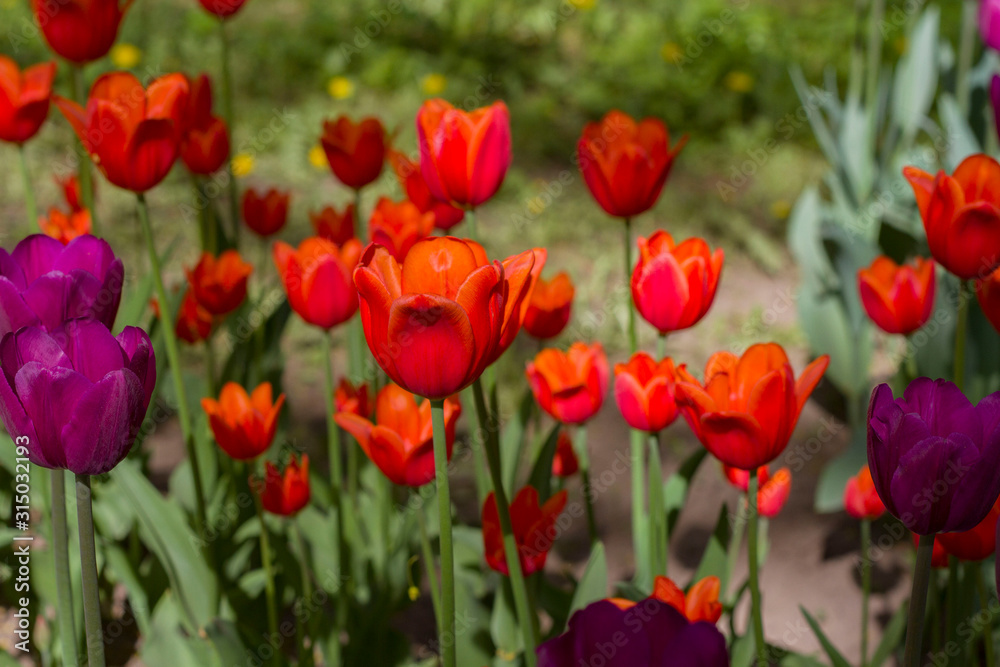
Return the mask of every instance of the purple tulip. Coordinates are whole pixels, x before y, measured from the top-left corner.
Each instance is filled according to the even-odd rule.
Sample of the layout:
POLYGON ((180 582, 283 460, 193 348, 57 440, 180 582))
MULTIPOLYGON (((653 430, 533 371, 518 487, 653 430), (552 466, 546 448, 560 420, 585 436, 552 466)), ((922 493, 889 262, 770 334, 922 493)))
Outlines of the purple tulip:
POLYGON ((686 665, 702 667, 728 667, 729 661, 724 637, 714 625, 706 622, 691 623, 673 607, 651 597, 624 611, 608 600, 597 601, 571 616, 567 632, 537 647, 538 667, 577 667, 581 665, 602 665, 606 667, 666 667, 670 665, 686 665))
POLYGON ((881 384, 873 391, 868 414, 868 460, 876 489, 886 508, 910 530, 920 535, 969 530, 985 518, 1000 492, 1000 391, 985 397, 975 407, 952 382, 921 377, 911 382, 901 398, 895 399, 889 385, 881 384))
POLYGON ((156 378, 156 369, 153 348, 146 332, 134 327, 126 327, 116 338, 101 322, 79 319, 70 321, 50 332, 38 327, 26 327, 4 336, 0 342, 0 418, 12 437, 26 436, 30 461, 45 468, 64 468, 78 474, 94 475, 108 472, 126 456, 131 448, 148 408, 156 378))
POLYGON ((33 235, 23 239, 10 254, 0 248, 0 336, 27 326, 40 326, 51 331, 70 319, 87 318, 99 321, 108 329, 112 327, 120 303, 124 270, 121 260, 116 258, 109 244, 104 240, 88 235, 78 237, 65 246, 57 240, 44 235, 33 235))
POLYGON ((979 26, 981 37, 986 46, 996 50, 1000 51, 1000 0, 981 0, 979 14, 979 26))

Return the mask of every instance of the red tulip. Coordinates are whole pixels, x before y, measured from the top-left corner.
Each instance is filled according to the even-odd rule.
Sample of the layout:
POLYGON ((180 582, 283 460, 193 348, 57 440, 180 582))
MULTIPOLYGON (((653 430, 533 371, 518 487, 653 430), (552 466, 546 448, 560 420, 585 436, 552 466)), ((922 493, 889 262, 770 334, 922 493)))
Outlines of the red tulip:
POLYGON ((337 211, 333 206, 328 206, 317 212, 310 212, 309 216, 317 236, 328 240, 339 246, 354 238, 355 234, 354 224, 355 208, 353 204, 347 204, 342 213, 337 211))
POLYGON ((262 194, 250 187, 244 194, 242 202, 242 213, 244 221, 249 228, 260 236, 265 237, 275 234, 283 228, 287 222, 290 199, 290 194, 273 188, 262 194))
POLYGON ((490 264, 482 247, 475 242, 449 237, 430 237, 416 242, 401 265, 385 248, 372 244, 366 250, 353 276, 361 299, 361 316, 368 345, 378 363, 395 382, 413 393, 432 399, 444 398, 471 384, 503 351, 516 334, 521 322, 521 308, 530 288, 536 252, 530 251, 490 264))
POLYGON ((935 177, 913 166, 904 168, 903 173, 913 188, 924 225, 930 250, 935 260, 950 272, 965 280, 986 276, 1000 264, 1000 163, 987 155, 977 154, 964 159, 951 177, 940 171, 935 177))
POLYGON ((580 168, 590 192, 599 204, 609 215, 626 218, 645 212, 655 204, 665 184, 674 160, 688 139, 684 136, 671 150, 669 146, 669 133, 665 125, 657 119, 647 118, 637 124, 631 117, 620 111, 610 111, 600 122, 587 124, 578 143, 577 155, 580 168))
POLYGON ((555 419, 565 424, 582 424, 600 411, 608 387, 609 375, 608 362, 601 343, 586 344, 578 341, 572 345, 567 352, 552 348, 542 350, 527 367, 526 376, 538 404, 555 419))
POLYGON ((491 198, 500 187, 511 163, 511 143, 509 111, 502 101, 468 112, 458 109, 441 99, 432 99, 425 102, 418 113, 416 121, 420 151, 420 165, 424 181, 432 196, 441 201, 474 208, 491 198))
POLYGON ((324 122, 321 144, 334 174, 344 185, 357 190, 375 181, 382 172, 387 148, 386 132, 380 120, 372 117, 365 118, 356 124, 344 115, 333 121, 324 122))
POLYGON ((199 304, 212 314, 218 316, 226 315, 239 307, 246 298, 248 277, 253 271, 253 266, 244 261, 237 250, 226 250, 216 258, 207 252, 203 252, 197 265, 187 272, 190 289, 199 304))
POLYGON ((259 494, 264 510, 280 516, 293 516, 307 506, 310 500, 309 459, 307 455, 302 455, 301 463, 293 456, 281 473, 270 461, 265 463, 265 477, 262 484, 260 480, 252 479, 251 486, 259 494))
POLYGON ((391 150, 387 156, 408 199, 415 204, 422 213, 433 213, 435 227, 446 231, 460 223, 464 217, 463 209, 453 206, 446 201, 440 200, 434 197, 424 180, 420 165, 411 161, 408 157, 399 151, 391 150))
MULTIPOLYGON (((193 290, 189 289, 185 294, 178 311, 175 332, 178 338, 190 344, 194 344, 207 339, 211 332, 213 324, 213 315, 200 305, 194 295, 193 290)), ((157 317, 161 317, 157 303, 157 317)))
POLYGON ((0 54, 0 140, 21 145, 31 138, 38 132, 48 116, 52 86, 56 71, 56 65, 53 61, 26 68, 22 74, 15 61, 0 54))
POLYGON ((707 312, 714 300, 724 261, 723 249, 716 249, 713 254, 704 239, 690 238, 676 246, 671 235, 662 230, 654 233, 648 240, 640 236, 638 243, 640 256, 631 278, 632 297, 638 312, 662 334, 685 329, 697 324, 707 312))
POLYGON ((276 401, 272 401, 272 385, 267 382, 260 385, 249 396, 244 388, 230 381, 222 389, 219 400, 202 398, 202 407, 208 416, 211 429, 218 444, 230 457, 239 460, 252 460, 264 453, 271 445, 277 430, 277 419, 285 399, 284 393, 280 395, 276 401))
POLYGON ((547 281, 539 277, 530 296, 523 326, 529 335, 541 340, 549 339, 559 335, 568 323, 570 318, 575 289, 569 277, 564 271, 547 281))
MULTIPOLYGON (((389 384, 379 392, 376 403, 376 424, 352 412, 338 412, 335 416, 337 423, 356 438, 368 457, 395 485, 418 487, 433 481, 435 477, 431 407, 430 400, 424 400, 419 405, 415 396, 396 385, 389 384)), ((447 454, 450 461, 455 435, 455 423, 462 412, 458 399, 451 397, 444 400, 444 413, 447 454)))
POLYGON ((571 438, 562 428, 557 437, 557 444, 552 466, 552 475, 561 478, 567 478, 572 476, 578 472, 579 468, 579 461, 576 455, 571 438))
POLYGON ((48 0, 31 0, 35 20, 51 49, 60 56, 78 65, 84 64, 101 58, 108 53, 116 40, 120 24, 132 0, 127 0, 122 4, 117 0, 62 0, 55 2, 48 0))
POLYGON ((72 173, 65 178, 55 177, 55 182, 63 192, 64 197, 72 212, 84 210, 84 206, 82 196, 82 192, 77 173, 72 173))
POLYGON ((786 447, 805 403, 829 364, 829 357, 824 355, 810 363, 797 381, 786 354, 779 344, 753 344, 740 358, 729 352, 720 352, 713 355, 706 364, 704 385, 700 383, 682 366, 677 369, 676 400, 691 428, 711 454, 727 465, 747 470, 765 465, 776 458, 786 447))
POLYGON ((66 117, 97 166, 111 183, 121 188, 139 193, 145 192, 160 183, 169 172, 177 156, 181 130, 181 114, 187 102, 188 82, 182 74, 172 74, 156 79, 146 91, 133 75, 125 72, 113 72, 100 76, 92 87, 85 110, 72 101, 53 96, 56 105, 66 117))
POLYGON ((977 525, 969 531, 961 532, 943 532, 938 534, 934 544, 939 544, 946 554, 967 562, 983 560, 992 556, 996 548, 997 523, 1000 518, 1000 499, 998 499, 986 517, 977 525))
POLYGON ((68 215, 58 208, 52 207, 49 211, 48 217, 40 217, 38 222, 41 230, 46 235, 56 239, 65 245, 77 237, 91 233, 92 223, 90 214, 87 210, 73 211, 68 215))
POLYGON ((917 257, 913 265, 897 265, 890 257, 878 256, 869 267, 858 271, 858 284, 862 303, 868 315, 874 323, 887 333, 908 335, 916 331, 926 323, 933 311, 935 288, 934 261, 917 257))
POLYGON ((866 464, 862 467, 857 475, 848 479, 844 493, 844 505, 848 514, 857 519, 875 519, 881 516, 886 509, 875 488, 870 470, 866 464))
POLYGON ((330 241, 313 236, 302 242, 297 250, 283 242, 274 243, 273 256, 278 272, 286 291, 291 308, 308 323, 326 329, 330 329, 350 319, 358 309, 358 294, 352 283, 352 275, 361 251, 361 242, 352 239, 339 247, 330 241))
POLYGON ((638 352, 632 356, 627 364, 616 364, 614 368, 615 376, 615 399, 626 422, 634 429, 655 433, 669 426, 679 416, 674 394, 674 385, 676 381, 676 371, 673 361, 668 357, 658 362, 644 352, 638 352))
POLYGON ((191 92, 183 117, 184 132, 180 150, 182 160, 192 174, 209 175, 216 172, 225 165, 230 153, 229 133, 225 122, 212 114, 212 99, 211 84, 207 75, 202 74, 191 82, 191 92))
POLYGON ((708 576, 693 584, 686 595, 671 579, 663 576, 656 576, 654 584, 654 591, 651 597, 671 605, 680 612, 691 622, 703 621, 714 624, 721 618, 723 607, 719 600, 719 595, 721 591, 721 583, 718 577, 708 576))
POLYGON ((217 16, 222 19, 226 19, 238 12, 248 0, 198 0, 205 10, 217 16))
MULTIPOLYGON (((567 503, 567 491, 560 491, 540 506, 538 492, 532 486, 524 486, 515 496, 510 506, 512 529, 517 546, 522 573, 527 576, 542 570, 555 538, 555 523, 567 503)), ((485 556, 490 569, 509 576, 495 496, 492 491, 485 501, 482 512, 482 520, 485 556)))
MULTIPOLYGON (((772 475, 766 466, 761 466, 758 470, 758 486, 757 503, 759 515, 766 517, 773 517, 778 515, 786 502, 790 493, 791 481, 791 471, 787 468, 782 468, 772 475)), ((728 481, 735 487, 747 493, 749 485, 749 471, 730 467, 723 464, 723 472, 728 481)))
POLYGON ((337 413, 350 413, 367 418, 372 412, 369 395, 369 388, 366 383, 356 387, 349 379, 342 378, 335 392, 334 398, 337 413))
POLYGON ((983 280, 976 281, 976 295, 982 311, 986 317, 997 331, 1000 332, 1000 267, 983 280))
POLYGON ((419 240, 432 234, 434 229, 434 216, 430 213, 421 213, 413 203, 406 201, 396 203, 385 197, 380 197, 370 217, 369 226, 372 242, 385 247, 398 262, 402 262, 413 245, 419 240))

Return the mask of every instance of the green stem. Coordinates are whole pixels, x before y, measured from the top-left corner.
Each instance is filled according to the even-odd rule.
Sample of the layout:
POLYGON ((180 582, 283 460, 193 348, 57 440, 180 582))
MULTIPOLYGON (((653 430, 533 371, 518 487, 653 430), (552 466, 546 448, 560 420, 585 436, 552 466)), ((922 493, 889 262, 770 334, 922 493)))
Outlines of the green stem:
MULTIPOLYGON (((632 272, 632 246, 631 219, 627 217, 624 220, 624 278, 626 286, 630 283, 632 272)), ((628 313, 628 333, 630 349, 630 354, 634 354, 638 350, 636 329, 635 308, 631 296, 631 291, 626 289, 628 313)))
POLYGON ((957 68, 955 98, 964 119, 968 117, 970 97, 969 72, 972 64, 974 46, 978 38, 976 34, 978 3, 974 0, 964 0, 962 7, 962 18, 959 49, 957 68))
MULTIPOLYGON (((590 460, 587 442, 587 431, 584 425, 578 426, 574 447, 579 463, 585 503, 588 531, 592 545, 597 543, 598 535, 595 512, 593 505, 593 497, 590 474, 590 460)), ((636 555, 642 552, 637 550, 636 555)), ((642 500, 640 497, 640 505, 642 500)))
POLYGON ((863 518, 861 524, 861 559, 862 599, 861 622, 861 667, 867 667, 868 661, 868 635, 869 603, 871 583, 871 567, 869 556, 871 541, 871 519, 863 518))
MULTIPOLYGON (((219 31, 221 47, 222 93, 222 101, 223 111, 232 147, 236 147, 235 126, 235 120, 233 108, 233 99, 229 39, 225 20, 219 20, 219 31)), ((227 171, 229 179, 229 200, 231 220, 233 226, 234 244, 238 249, 241 230, 240 199, 239 189, 232 166, 232 153, 227 163, 227 171)))
MULTIPOLYGON (((642 565, 642 545, 641 536, 646 533, 647 519, 644 507, 646 496, 645 446, 643 432, 630 428, 631 503, 632 507, 631 521, 632 527, 633 553, 637 563, 635 583, 638 587, 645 589, 651 587, 653 582, 651 571, 647 571, 642 565)), ((589 472, 583 479, 585 485, 589 485, 589 472)), ((652 536, 647 534, 647 540, 652 541, 652 536)))
POLYGON ((139 218, 145 238, 152 269, 157 298, 160 304, 162 331, 178 404, 178 415, 192 471, 196 502, 195 527, 199 537, 203 536, 203 528, 206 524, 206 506, 199 459, 196 452, 191 419, 174 325, 175 320, 163 281, 161 264, 157 253, 150 223, 147 203, 143 194, 137 193, 139 218))
POLYGON ((488 430, 490 427, 487 415, 480 415, 480 411, 474 397, 472 387, 465 389, 464 404, 474 403, 477 407, 473 415, 475 429, 469 443, 473 453, 474 472, 477 492, 478 506, 482 506, 492 488, 487 467, 485 452, 485 441, 489 436, 488 430))
POLYGON ((79 665, 74 617, 73 586, 69 563, 69 538, 66 503, 66 488, 65 473, 63 469, 51 469, 52 523, 53 546, 59 617, 58 622, 64 665, 79 665))
POLYGON ((469 235, 472 240, 479 243, 479 237, 476 217, 475 210, 471 208, 465 211, 465 218, 469 235))
POLYGON ((421 507, 415 511, 417 512, 422 554, 428 581, 428 587, 430 591, 435 617, 438 627, 441 625, 441 606, 440 591, 435 568, 435 562, 434 555, 428 535, 424 513, 424 508, 421 507))
POLYGON ((759 580, 758 549, 758 527, 759 519, 757 506, 758 486, 757 468, 752 468, 750 474, 747 497, 749 511, 748 526, 749 585, 751 594, 753 626, 758 660, 758 665, 765 667, 769 664, 763 626, 759 580))
POLYGON ((663 494, 662 470, 660 462, 659 444, 657 434, 650 434, 649 439, 648 491, 649 541, 650 564, 649 573, 651 579, 655 581, 656 576, 665 576, 667 572, 668 546, 668 539, 663 494))
POLYGON ((965 362, 965 350, 967 334, 968 311, 971 294, 963 280, 959 287, 956 321, 954 348, 954 383, 960 390, 964 390, 965 362))
POLYGON ((197 214, 199 234, 199 240, 201 244, 201 248, 203 252, 210 252, 208 240, 208 227, 206 213, 206 208, 203 203, 201 188, 196 174, 191 173, 190 178, 191 182, 193 199, 193 205, 197 214))
POLYGON ((931 573, 931 562, 935 535, 920 535, 910 598, 903 667, 921 667, 921 643, 927 596, 931 573))
MULTIPOLYGON (((866 68, 866 81, 865 102, 868 107, 874 107, 877 101, 879 76, 881 67, 881 57, 883 38, 881 27, 884 13, 885 0, 872 0, 872 8, 869 17, 868 50, 868 60, 866 68)), ((871 114, 874 123, 877 114, 871 114)))
POLYGON ((19 144, 19 148, 20 165, 24 186, 26 210, 30 229, 38 225, 38 215, 36 202, 32 186, 29 167, 27 161, 26 150, 23 144, 19 144))
POLYGON ((362 214, 361 206, 362 202, 362 193, 360 188, 354 190, 354 206, 355 228, 355 235, 361 242, 363 246, 367 245, 370 241, 368 227, 368 220, 362 214))
MULTIPOLYGON (((269 637, 278 637, 278 627, 276 593, 270 546, 269 536, 264 517, 264 513, 260 497, 257 493, 254 493, 255 507, 260 527, 259 539, 262 564, 265 574, 265 589, 267 604, 267 614, 269 637)), ((273 654, 273 661, 274 665, 280 665, 279 652, 276 648, 273 654)))
MULTIPOLYGON (((323 364, 325 371, 325 395, 330 481, 331 511, 336 514, 337 519, 333 537, 337 559, 340 569, 337 576, 343 576, 345 561, 343 546, 343 519, 344 515, 341 496, 342 473, 341 466, 341 447, 339 427, 334 419, 335 406, 334 397, 334 382, 332 364, 332 332, 322 331, 323 364)), ((341 593, 336 602, 333 633, 338 637, 346 618, 346 597, 341 593)), ((333 639, 330 643, 333 654, 326 657, 331 666, 339 666, 341 662, 340 642, 333 639)))
POLYGON ((660 333, 657 338, 657 361, 663 360, 666 356, 666 343, 667 335, 660 333))
MULTIPOLYGON (((98 236, 98 218, 95 206, 94 187, 94 179, 90 157, 86 150, 78 139, 78 153, 80 157, 79 163, 78 176, 84 207, 90 212, 92 235, 98 236)), ((73 97, 74 101, 85 106, 87 95, 82 66, 70 63, 73 97)))
POLYGON ((948 575, 947 579, 946 592, 944 616, 944 626, 946 643, 952 641, 955 629, 959 616, 959 606, 957 603, 957 590, 960 586, 959 577, 959 562, 957 556, 949 555, 948 560, 948 575))
POLYGON ((443 400, 438 399, 431 402, 433 433, 433 444, 437 487, 440 528, 441 588, 441 621, 438 625, 439 637, 439 649, 444 667, 457 667, 456 653, 455 618, 455 580, 451 506, 448 475, 448 463, 443 400))
POLYGON ((92 493, 90 475, 76 474, 76 487, 82 573, 84 612, 89 667, 105 667, 104 642, 100 600, 92 503, 92 493))
POLYGON ((985 667, 995 667, 995 660, 993 638, 993 615, 990 611, 990 601, 983 578, 981 563, 971 563, 970 566, 972 568, 979 597, 981 611, 987 613, 987 621, 984 625, 983 632, 983 638, 985 658, 985 667))
MULTIPOLYGON (((733 521, 732 531, 729 549, 727 553, 727 565, 721 583, 721 592, 725 596, 728 585, 736 566, 740 553, 747 522, 747 516, 746 499, 742 498, 737 502, 737 511, 733 521)), ((733 591, 729 606, 735 606, 737 599, 738 589, 733 591)))
POLYGON ((205 362, 207 390, 208 395, 214 397, 217 392, 215 372, 216 365, 213 341, 214 335, 214 331, 210 331, 204 342, 205 348, 205 362))
POLYGON ((298 522, 294 522, 293 527, 298 553, 299 566, 302 577, 302 597, 308 617, 304 624, 300 622, 298 626, 307 625, 308 643, 304 635, 301 643, 300 664, 310 667, 314 664, 313 653, 313 648, 318 635, 315 622, 320 610, 313 608, 313 589, 307 549, 301 526, 298 522))

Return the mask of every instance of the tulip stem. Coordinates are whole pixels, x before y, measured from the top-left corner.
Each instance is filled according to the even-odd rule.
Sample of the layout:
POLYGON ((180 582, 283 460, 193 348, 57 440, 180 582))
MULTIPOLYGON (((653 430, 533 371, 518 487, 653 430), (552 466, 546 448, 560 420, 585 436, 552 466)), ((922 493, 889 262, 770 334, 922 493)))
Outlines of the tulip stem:
MULTIPOLYGON (((98 218, 95 206, 94 185, 94 179, 91 167, 91 160, 86 149, 81 142, 77 139, 79 151, 79 162, 78 177, 84 206, 90 214, 92 234, 98 236, 98 218)), ((70 64, 73 101, 85 107, 87 103, 87 96, 82 65, 70 64)))
POLYGON ((751 595, 752 617, 757 653, 758 665, 765 667, 769 664, 767 647, 765 642, 762 615, 759 579, 758 550, 758 526, 759 522, 758 507, 758 482, 757 467, 750 469, 747 498, 749 512, 748 523, 749 586, 751 595))
POLYGON ((479 407, 474 398, 470 398, 474 390, 470 387, 465 390, 464 401, 476 404, 477 408, 473 416, 475 429, 470 445, 473 453, 474 471, 477 492, 478 506, 482 506, 492 488, 487 468, 485 456, 485 441, 489 436, 488 415, 480 414, 479 407))
POLYGON ((63 663, 67 665, 78 665, 77 640, 75 631, 73 589, 69 563, 69 538, 66 501, 66 488, 65 473, 63 469, 51 469, 52 524, 53 545, 59 616, 58 623, 62 648, 63 663))
MULTIPOLYGON (((539 641, 537 619, 529 602, 528 592, 515 536, 513 532, 509 503, 503 481, 503 471, 496 428, 489 428, 485 445, 503 541, 504 554, 507 565, 520 627, 522 632, 525 649, 524 658, 528 667, 534 667, 536 660, 535 648, 539 641)), ((473 384, 477 413, 482 416, 487 414, 487 423, 492 424, 486 406, 481 378, 477 378, 473 384)))
POLYGON ((985 658, 985 667, 995 667, 995 660, 993 640, 993 624, 992 622, 993 614, 989 612, 990 608, 990 600, 984 582, 981 563, 969 563, 973 573, 978 592, 981 612, 987 612, 987 621, 984 625, 983 632, 983 638, 985 658))
MULTIPOLYGON (((631 218, 627 217, 624 220, 624 278, 626 286, 630 284, 632 272, 632 247, 631 218)), ((626 290, 626 294, 628 311, 628 333, 630 349, 630 354, 634 354, 638 350, 635 315, 635 309, 630 290, 626 290)))
POLYGON ((457 667, 455 625, 455 583, 451 504, 448 475, 448 462, 443 399, 431 400, 433 435, 433 444, 440 527, 441 593, 441 621, 438 625, 439 649, 444 667, 457 667))
POLYGON ((428 588, 429 588, 436 621, 439 627, 441 623, 441 608, 440 591, 436 575, 434 555, 428 535, 426 524, 426 518, 424 514, 424 507, 422 506, 416 510, 420 534, 422 554, 428 580, 428 588))
POLYGON ((978 7, 978 3, 974 0, 965 0, 962 4, 962 16, 956 81, 955 98, 962 116, 968 118, 970 97, 969 72, 972 64, 974 46, 978 40, 976 35, 978 7))
MULTIPOLYGON (((236 146, 233 105, 229 39, 225 19, 219 19, 219 32, 221 48, 222 96, 223 111, 229 135, 231 146, 236 146)), ((241 221, 239 201, 239 190, 232 164, 232 154, 227 162, 227 172, 229 180, 229 196, 230 214, 233 227, 233 245, 238 249, 241 229, 241 221)))
POLYGON ((27 161, 26 150, 23 143, 18 146, 20 163, 24 186, 26 210, 30 227, 35 227, 38 223, 38 215, 36 202, 32 186, 29 167, 27 161))
POLYGON ((657 361, 663 360, 666 356, 666 344, 667 334, 660 333, 657 338, 657 361))
MULTIPOLYGON (((262 567, 265 574, 265 590, 267 605, 267 613, 269 637, 278 637, 278 628, 276 594, 274 575, 273 571, 269 536, 264 517, 264 513, 259 493, 255 492, 253 494, 257 516, 260 526, 259 541, 261 552, 262 567)), ((280 665, 279 653, 276 649, 273 653, 273 660, 274 665, 280 665)))
MULTIPOLYGON (((748 512, 745 498, 741 498, 737 504, 736 513, 732 520, 732 529, 729 548, 727 554, 727 564, 721 582, 720 591, 725 595, 740 554, 747 522, 747 516, 748 512)), ((731 607, 735 605, 742 589, 734 589, 730 603, 731 607)))
POLYGON ((319 611, 313 607, 313 589, 307 548, 301 526, 296 520, 292 527, 295 537, 298 553, 299 565, 302 577, 302 603, 305 607, 305 611, 309 614, 305 623, 298 623, 299 626, 306 625, 308 640, 308 646, 304 635, 300 646, 301 652, 298 664, 310 667, 314 664, 313 649, 317 637, 315 620, 319 611))
POLYGON ((871 565, 869 556, 871 541, 871 519, 863 518, 861 522, 861 564, 862 594, 861 627, 861 667, 867 667, 868 661, 868 643, 869 603, 871 583, 871 565))
POLYGON ((470 208, 465 211, 465 217, 467 224, 469 236, 475 242, 479 243, 478 230, 476 220, 475 209, 470 208))
POLYGON ((354 214, 356 230, 356 237, 361 241, 362 246, 366 246, 369 241, 368 220, 362 214, 361 206, 362 202, 362 192, 360 188, 354 189, 354 214))
MULTIPOLYGON (((574 449, 578 459, 583 487, 588 530, 592 546, 598 542, 598 534, 593 503, 593 496, 590 475, 590 460, 587 442, 587 433, 585 425, 581 425, 577 428, 577 432, 574 444, 574 449)), ((643 500, 640 495, 640 507, 643 500)), ((640 452, 643 450, 640 441, 640 452)), ((640 525, 641 529, 645 527, 640 525)))
POLYGON ((139 217, 145 238, 152 269, 156 293, 160 305, 161 319, 161 326, 178 405, 178 414, 192 472, 196 501, 195 525, 198 536, 203 537, 206 520, 206 506, 200 464, 196 451, 191 419, 174 325, 175 320, 163 281, 161 264, 156 249, 149 218, 148 206, 144 194, 138 192, 137 196, 139 217))
MULTIPOLYGON (((93 517, 90 475, 76 474, 76 488, 82 573, 84 612, 89 667, 104 667, 105 663, 103 628, 102 624, 93 517)), ((67 620, 72 624, 72 616, 67 620)))
POLYGON ((920 667, 921 661, 921 646, 922 634, 925 618, 926 603, 931 574, 931 563, 935 534, 920 536, 918 546, 916 563, 913 576, 903 663, 903 667, 920 667))
POLYGON ((969 302, 973 296, 963 280, 959 286, 956 320, 954 351, 954 382, 959 390, 964 390, 965 362, 965 349, 967 334, 967 329, 969 302))
MULTIPOLYGON (((330 480, 331 511, 337 516, 336 526, 333 537, 339 566, 338 576, 343 576, 344 565, 346 561, 342 545, 344 512, 342 507, 341 490, 342 477, 341 458, 342 453, 339 428, 334 418, 335 409, 334 392, 334 377, 332 365, 332 332, 322 331, 323 363, 325 371, 325 394, 330 480)), ((337 598, 333 632, 338 638, 346 615, 346 596, 342 594, 337 598)), ((333 639, 330 644, 336 654, 327 656, 330 666, 339 666, 341 661, 339 639, 333 639)))
POLYGON ((662 470, 660 461, 659 444, 657 434, 650 434, 649 439, 648 490, 649 540, 650 566, 649 573, 650 579, 654 581, 657 576, 665 576, 667 572, 668 550, 668 540, 663 493, 662 470))

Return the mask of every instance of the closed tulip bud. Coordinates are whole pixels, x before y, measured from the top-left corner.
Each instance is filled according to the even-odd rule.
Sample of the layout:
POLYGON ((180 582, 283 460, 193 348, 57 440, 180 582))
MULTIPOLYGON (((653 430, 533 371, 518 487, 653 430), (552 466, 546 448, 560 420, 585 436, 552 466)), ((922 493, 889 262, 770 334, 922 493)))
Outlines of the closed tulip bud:
POLYGON ((242 216, 247 227, 260 236, 265 237, 275 234, 285 226, 288 216, 290 201, 290 193, 271 188, 264 193, 260 193, 251 187, 244 194, 242 202, 242 216))
POLYGON ((47 43, 55 53, 78 66, 104 57, 114 45, 122 19, 132 0, 122 3, 118 0, 62 0, 58 3, 47 0, 31 0, 36 23, 40 28, 47 43))
POLYGON ((617 404, 626 422, 634 429, 655 433, 669 426, 678 417, 678 409, 675 401, 674 390, 676 379, 676 371, 673 361, 668 357, 658 362, 644 352, 638 352, 632 356, 627 364, 616 364, 614 368, 615 376, 614 392, 617 404))
POLYGON ((589 123, 584 129, 577 148, 578 163, 589 190, 601 207, 611 216, 628 218, 647 211, 656 203, 668 178, 673 162, 687 141, 685 136, 671 149, 669 145, 669 133, 665 125, 657 119, 648 118, 638 123, 622 111, 611 111, 598 123, 589 123))
POLYGON ((292 517, 308 505, 310 499, 309 460, 308 455, 302 455, 301 462, 293 456, 281 472, 271 461, 265 462, 265 475, 263 480, 251 478, 251 486, 260 497, 264 510, 279 516, 292 517))
POLYGON ((209 419, 209 424, 217 443, 227 455, 236 460, 250 461, 265 453, 272 443, 276 433, 278 416, 285 400, 284 394, 273 400, 272 385, 267 382, 260 385, 250 394, 241 386, 232 381, 223 386, 219 399, 203 398, 201 405, 209 419))
POLYGON ((845 487, 844 496, 845 509, 849 515, 857 519, 876 519, 882 515, 886 509, 875 488, 872 476, 869 467, 865 464, 856 476, 849 478, 845 487))
POLYGON ((16 63, 9 58, 0 55, 0 140, 16 144, 22 144, 37 134, 48 116, 53 82, 56 70, 56 63, 52 62, 32 66, 21 72, 16 63))
POLYGON ((501 186, 512 160, 509 111, 502 101, 468 112, 454 107, 443 99, 430 99, 423 104, 416 118, 422 176, 433 198, 459 206, 475 208, 491 198, 501 186))
POLYGON ((422 213, 412 202, 406 201, 396 203, 385 197, 378 200, 369 220, 370 241, 385 247, 398 262, 403 262, 408 252, 418 240, 431 235, 434 229, 434 218, 432 213, 422 213))
POLYGON ((320 141, 334 175, 345 185, 357 190, 375 181, 382 172, 387 149, 387 141, 385 129, 380 120, 372 117, 364 118, 356 124, 344 115, 335 120, 325 122, 320 141))
POLYGON ((582 424, 597 414, 603 403, 608 387, 610 373, 606 356, 600 343, 586 344, 578 341, 572 345, 567 352, 551 348, 543 350, 528 364, 526 373, 529 385, 540 407, 557 420, 565 424, 582 424))
POLYGON ((557 437, 557 444, 553 459, 552 468, 552 475, 561 478, 567 478, 572 476, 579 471, 579 461, 574 449, 573 443, 570 437, 565 430, 561 429, 557 437))
POLYGON ((935 290, 934 261, 917 257, 913 265, 897 265, 892 259, 881 255, 867 268, 858 271, 858 285, 862 303, 868 315, 877 326, 887 333, 908 335, 916 331, 926 323, 933 311, 935 290))
POLYGON ((330 329, 350 319, 358 311, 358 294, 352 282, 352 273, 356 267, 361 250, 361 243, 352 239, 340 247, 330 241, 316 237, 305 239, 296 250, 284 242, 274 243, 273 254, 280 278, 286 291, 291 308, 307 323, 326 329, 330 329))
POLYGON ((74 102, 57 96, 53 98, 57 106, 67 119, 98 168, 110 182, 118 187, 138 193, 142 193, 156 186, 166 177, 177 158, 182 131, 181 114, 187 103, 189 87, 186 77, 181 74, 171 74, 155 80, 146 90, 131 73, 111 72, 98 78, 93 85, 85 109, 74 102))
POLYGON ((175 331, 177 338, 192 345, 208 339, 213 327, 213 315, 203 308, 195 297, 193 290, 189 289, 185 294, 178 310, 175 331))
POLYGON ((100 321, 71 320, 49 332, 31 325, 6 335, 0 341, 0 417, 12 438, 25 438, 31 463, 50 469, 66 469, 80 475, 99 475, 109 471, 125 458, 132 446, 146 413, 156 381, 156 368, 153 347, 146 333, 136 327, 127 327, 115 338, 100 321))
POLYGON ((1000 2, 997 0, 981 0, 979 6, 979 26, 980 34, 985 45, 994 50, 1000 51, 1000 2))
MULTIPOLYGON (((560 491, 541 505, 537 489, 526 485, 518 491, 510 505, 511 526, 518 551, 522 573, 528 576, 543 569, 549 552, 554 544, 553 529, 567 502, 567 491, 560 491)), ((509 575, 495 494, 491 492, 487 497, 482 510, 482 520, 485 557, 490 568, 504 575, 509 575)))
POLYGON ((414 203, 422 213, 432 213, 434 217, 434 227, 446 231, 460 223, 464 218, 464 210, 438 198, 432 194, 425 181, 419 164, 412 161, 399 151, 390 151, 388 157, 400 184, 406 194, 408 200, 414 203))
POLYGON ((531 294, 523 325, 526 332, 533 337, 542 340, 553 338, 559 335, 569 322, 575 291, 573 283, 565 272, 561 272, 548 281, 539 277, 531 294))
POLYGON ((226 250, 217 258, 207 252, 203 252, 198 263, 192 270, 186 271, 191 291, 199 304, 212 315, 223 316, 237 309, 246 298, 248 279, 253 270, 252 266, 244 261, 237 250, 226 250))
POLYGON ((631 278, 632 297, 639 314, 662 334, 686 329, 697 324, 708 311, 714 300, 724 261, 723 249, 712 251, 702 238, 690 238, 676 246, 671 235, 662 230, 656 232, 648 239, 640 237, 638 241, 639 259, 631 278))
POLYGON ((317 212, 310 212, 309 216, 316 235, 330 241, 339 246, 344 244, 355 237, 354 221, 355 213, 354 204, 348 204, 341 213, 332 206, 328 206, 317 212))
POLYGON ((207 11, 222 19, 227 19, 237 13, 243 7, 247 0, 199 0, 202 7, 207 11))

